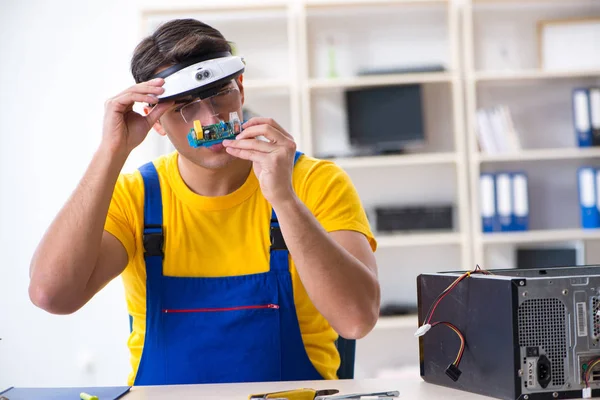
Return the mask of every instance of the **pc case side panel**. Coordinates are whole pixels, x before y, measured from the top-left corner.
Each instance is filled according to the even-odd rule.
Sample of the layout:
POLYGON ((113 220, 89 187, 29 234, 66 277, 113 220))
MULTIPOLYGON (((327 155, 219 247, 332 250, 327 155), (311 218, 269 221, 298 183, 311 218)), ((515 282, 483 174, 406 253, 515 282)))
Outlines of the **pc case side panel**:
MULTIPOLYGON (((459 283, 439 304, 431 321, 445 321, 454 324, 465 336, 466 346, 459 368, 462 372, 459 379, 455 382, 446 375, 445 370, 455 359, 460 346, 460 341, 457 335, 446 326, 438 325, 420 338, 421 377, 427 382, 502 399, 517 399, 517 384, 519 364, 515 356, 517 351, 515 323, 514 300, 515 292, 510 279, 489 279, 484 276, 473 275, 459 283)), ((439 274, 422 274, 418 281, 419 321, 423 320, 437 296, 458 277, 439 274)))
MULTIPOLYGON (((422 295, 423 297, 422 290, 424 275, 417 275, 417 305, 418 327, 422 326, 424 322, 424 318, 429 309, 423 308, 422 295)), ((423 378, 425 374, 424 367, 424 356, 423 337, 418 337, 419 354, 420 374, 423 378)), ((427 304, 431 305, 431 301, 427 304)))

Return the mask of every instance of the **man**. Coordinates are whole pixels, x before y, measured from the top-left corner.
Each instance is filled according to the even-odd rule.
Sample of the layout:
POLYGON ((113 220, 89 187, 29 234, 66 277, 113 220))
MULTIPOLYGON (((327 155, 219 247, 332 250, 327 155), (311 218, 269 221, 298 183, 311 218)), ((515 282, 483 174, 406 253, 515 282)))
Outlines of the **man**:
POLYGON ((335 379, 340 360, 334 343, 338 336, 360 339, 372 329, 378 317, 380 294, 374 252, 376 245, 360 201, 347 175, 334 164, 297 154, 293 137, 270 118, 254 118, 246 122, 237 137, 209 147, 191 147, 187 136, 196 118, 204 125, 228 120, 231 111, 241 116, 244 99, 243 74, 229 81, 204 98, 188 97, 159 102, 167 78, 152 79, 155 75, 193 59, 229 54, 231 47, 219 31, 194 19, 167 22, 137 46, 130 65, 136 84, 106 102, 102 141, 79 185, 51 225, 32 256, 29 296, 35 305, 54 314, 74 313, 116 276, 122 275, 131 322, 130 348, 132 369, 128 384, 162 384, 317 379, 335 379), (171 140, 177 152, 161 157, 132 174, 119 173, 131 151, 143 141, 151 127, 171 140), (131 110, 135 102, 148 104, 144 116, 131 110))

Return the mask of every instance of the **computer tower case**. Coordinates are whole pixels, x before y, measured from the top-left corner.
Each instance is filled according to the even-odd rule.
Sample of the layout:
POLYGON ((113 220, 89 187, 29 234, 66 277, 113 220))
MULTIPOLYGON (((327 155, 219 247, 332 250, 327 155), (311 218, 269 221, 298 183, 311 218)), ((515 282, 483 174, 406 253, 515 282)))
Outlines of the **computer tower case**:
MULTIPOLYGON (((465 350, 459 365, 460 375, 455 382, 445 371, 455 359, 460 345, 459 336, 443 325, 436 325, 419 338, 420 371, 423 381, 501 399, 520 399, 524 400, 581 398, 584 393, 586 373, 589 380, 588 390, 594 396, 600 396, 600 364, 587 371, 600 356, 600 266, 582 266, 541 269, 520 269, 492 270, 490 275, 472 274, 461 281, 441 300, 430 321, 448 321, 460 330, 465 337, 465 350)), ((423 325, 423 321, 436 297, 465 271, 420 274, 417 279, 419 327, 423 325)))

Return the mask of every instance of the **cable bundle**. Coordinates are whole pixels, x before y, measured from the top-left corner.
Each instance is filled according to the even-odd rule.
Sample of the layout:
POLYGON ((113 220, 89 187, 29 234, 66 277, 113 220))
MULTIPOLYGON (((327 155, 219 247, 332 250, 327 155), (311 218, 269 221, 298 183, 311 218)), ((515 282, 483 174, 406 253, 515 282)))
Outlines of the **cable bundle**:
POLYGON ((586 369, 585 367, 582 371, 582 380, 583 380, 585 384, 585 388, 583 389, 583 393, 582 397, 585 398, 591 398, 591 389, 589 383, 590 376, 593 368, 600 364, 600 358, 595 358, 597 359, 590 360, 588 364, 586 369))
POLYGON ((457 356, 454 361, 447 368, 445 372, 453 381, 457 381, 462 373, 459 368, 458 368, 464 352, 466 340, 464 336, 460 330, 450 322, 444 321, 431 322, 436 309, 440 303, 460 282, 474 274, 479 273, 488 275, 492 274, 490 272, 482 269, 477 265, 473 271, 469 271, 461 275, 455 280, 443 291, 439 294, 432 304, 424 320, 424 324, 414 333, 416 337, 422 336, 428 332, 432 328, 439 325, 444 325, 453 330, 459 338, 461 343, 457 356))

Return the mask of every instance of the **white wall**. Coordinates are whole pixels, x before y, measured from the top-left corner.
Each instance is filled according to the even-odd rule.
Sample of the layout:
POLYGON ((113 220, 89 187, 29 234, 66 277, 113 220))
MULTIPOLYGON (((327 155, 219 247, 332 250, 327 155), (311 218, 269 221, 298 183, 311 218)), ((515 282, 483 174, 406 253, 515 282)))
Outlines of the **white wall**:
POLYGON ((114 0, 84 2, 75 0, 47 1, 30 1, 2 0, 0 15, 0 252, 0 339, 0 388, 12 385, 51 385, 124 384, 129 369, 126 343, 128 323, 121 282, 117 280, 112 283, 79 312, 71 316, 52 316, 32 306, 27 296, 29 260, 43 232, 77 183, 99 142, 105 100, 133 83, 128 71, 129 58, 138 38, 137 6, 133 3, 114 0), (89 361, 90 369, 82 368, 89 361))

